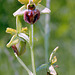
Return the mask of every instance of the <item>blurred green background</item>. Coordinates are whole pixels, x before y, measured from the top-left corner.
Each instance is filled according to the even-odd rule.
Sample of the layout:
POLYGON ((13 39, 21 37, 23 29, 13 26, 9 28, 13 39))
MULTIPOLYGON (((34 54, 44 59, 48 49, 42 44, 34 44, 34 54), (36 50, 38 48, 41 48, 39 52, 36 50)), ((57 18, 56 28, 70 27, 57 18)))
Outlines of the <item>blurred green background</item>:
MULTIPOLYGON (((51 11, 50 16, 50 29, 49 46, 49 54, 51 53, 53 49, 57 46, 59 46, 59 48, 56 54, 56 55, 58 59, 57 63, 59 66, 59 68, 56 68, 56 70, 58 73, 58 75, 75 75, 75 0, 51 0, 50 7, 51 11)), ((26 71, 24 69, 19 63, 16 59, 13 53, 13 50, 10 48, 6 48, 6 45, 9 41, 11 37, 11 35, 6 33, 5 31, 7 27, 14 28, 15 28, 16 23, 15 22, 15 17, 12 16, 13 12, 14 12, 23 5, 21 4, 16 0, 0 0, 0 75, 28 75, 26 71)), ((45 56, 44 43, 44 39, 42 31, 45 26, 45 15, 42 14, 40 19, 35 25, 34 27, 35 32, 34 36, 39 40, 37 41, 35 41, 35 59, 36 67, 37 67, 42 64, 45 63, 45 56), (41 27, 40 29, 40 26, 38 24, 40 20, 41 27)), ((29 68, 31 71, 31 59, 29 47, 27 44, 27 49, 25 54, 21 56, 20 57, 29 68)), ((47 70, 44 69, 44 70, 37 72, 37 75, 48 75, 46 74, 47 70)), ((46 1, 44 0, 42 0, 41 4, 45 6, 46 6, 46 1)), ((28 24, 24 22, 23 21, 23 26, 27 26, 30 24, 28 24)))

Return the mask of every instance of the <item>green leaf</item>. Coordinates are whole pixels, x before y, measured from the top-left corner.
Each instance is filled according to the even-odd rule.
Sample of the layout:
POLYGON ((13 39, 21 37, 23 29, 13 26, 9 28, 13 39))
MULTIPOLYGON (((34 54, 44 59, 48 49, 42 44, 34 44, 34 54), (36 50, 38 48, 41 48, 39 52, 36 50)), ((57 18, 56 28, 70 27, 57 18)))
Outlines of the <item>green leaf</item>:
POLYGON ((45 68, 49 67, 50 63, 51 62, 44 64, 43 64, 36 69, 36 71, 42 70, 43 69, 47 69, 45 68))
POLYGON ((17 11, 13 13, 13 16, 23 15, 27 8, 24 4, 22 7, 17 10, 17 11))
POLYGON ((18 35, 13 35, 13 36, 10 41, 7 45, 7 47, 11 47, 12 45, 17 44, 19 40, 17 36, 18 35))
POLYGON ((18 34, 19 37, 25 40, 29 43, 29 38, 26 34, 22 33, 18 34))
POLYGON ((42 13, 47 14, 51 12, 51 10, 40 4, 39 3, 36 7, 36 9, 38 9, 41 13, 42 15, 42 13))

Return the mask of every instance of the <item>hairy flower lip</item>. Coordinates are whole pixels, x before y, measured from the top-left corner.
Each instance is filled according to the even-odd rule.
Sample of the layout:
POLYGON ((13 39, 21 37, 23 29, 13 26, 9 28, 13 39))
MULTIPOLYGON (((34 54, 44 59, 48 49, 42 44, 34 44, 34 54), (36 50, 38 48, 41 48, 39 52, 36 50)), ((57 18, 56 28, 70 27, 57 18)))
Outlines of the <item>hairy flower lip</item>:
POLYGON ((37 9, 33 10, 29 10, 25 11, 24 15, 24 19, 27 23, 32 24, 34 24, 38 19, 39 21, 40 15, 40 11, 37 9))

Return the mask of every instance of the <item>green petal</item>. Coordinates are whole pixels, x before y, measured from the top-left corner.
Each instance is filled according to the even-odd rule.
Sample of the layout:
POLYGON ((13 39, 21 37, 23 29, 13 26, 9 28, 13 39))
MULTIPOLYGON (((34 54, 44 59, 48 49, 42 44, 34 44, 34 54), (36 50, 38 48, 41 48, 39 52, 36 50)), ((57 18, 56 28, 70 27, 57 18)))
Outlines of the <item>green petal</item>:
POLYGON ((19 40, 17 36, 18 35, 13 35, 13 36, 10 41, 7 45, 7 47, 11 47, 12 45, 17 44, 19 40))
POLYGON ((40 4, 39 3, 36 7, 36 9, 37 9, 42 13, 47 14, 51 12, 51 10, 40 4))

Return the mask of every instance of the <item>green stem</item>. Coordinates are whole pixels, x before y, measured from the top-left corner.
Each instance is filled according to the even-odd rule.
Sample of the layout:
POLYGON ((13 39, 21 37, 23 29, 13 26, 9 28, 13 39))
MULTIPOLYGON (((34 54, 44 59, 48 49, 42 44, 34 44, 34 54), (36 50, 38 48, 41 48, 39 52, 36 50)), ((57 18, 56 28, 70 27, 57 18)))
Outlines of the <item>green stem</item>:
MULTIPOLYGON (((45 61, 47 64, 48 60, 48 56, 49 58, 48 52, 49 42, 50 30, 49 23, 50 19, 50 15, 48 14, 46 14, 45 25, 45 39, 44 37, 45 43, 45 61)), ((46 7, 50 8, 50 0, 46 0, 46 7)))
POLYGON ((33 43, 33 25, 34 24, 30 25, 30 29, 29 33, 30 43, 31 55, 32 63, 33 75, 36 75, 35 62, 34 58, 34 54, 33 43))
POLYGON ((16 53, 14 53, 14 54, 19 62, 24 68, 28 73, 29 75, 33 75, 33 74, 27 67, 22 60, 18 57, 16 53))

